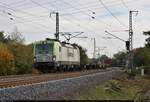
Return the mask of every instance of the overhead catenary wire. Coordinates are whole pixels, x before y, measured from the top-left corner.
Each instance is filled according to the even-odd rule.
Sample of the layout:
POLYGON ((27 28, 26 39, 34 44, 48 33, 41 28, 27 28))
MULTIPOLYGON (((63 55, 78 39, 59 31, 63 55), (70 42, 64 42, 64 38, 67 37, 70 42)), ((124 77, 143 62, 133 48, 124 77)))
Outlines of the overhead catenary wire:
MULTIPOLYGON (((94 30, 94 32, 90 30, 90 31, 94 33, 94 34, 98 34, 100 33, 96 33, 94 30)), ((76 18, 72 15, 72 17, 76 19, 76 20, 80 20, 76 18)), ((84 28, 89 28, 87 27, 83 26, 85 27, 84 28)), ((71 4, 65 3, 69 5, 71 4)), ((102 35, 101 37, 103 38, 102 35)), ((62 0, 61 2, 63 2, 62 0)), ((76 9, 76 8, 75 7, 75 9, 76 9)), ((90 29, 88 29, 88 30, 89 30, 90 29)))
MULTIPOLYGON (((38 3, 33 1, 34 0, 30 0, 33 2, 40 6, 41 6, 46 9, 48 8, 45 7, 44 7, 38 3)), ((31 15, 30 13, 29 15, 31 15)), ((49 10, 50 9, 48 9, 48 10, 49 10)), ((32 16, 33 16, 33 15, 32 14, 32 16)))
MULTIPOLYGON (((25 2, 29 0, 22 0, 22 1, 20 1, 20 2, 18 1, 18 2, 11 3, 7 5, 11 5, 12 7, 17 6, 18 8, 26 7, 26 6, 29 6, 30 2, 25 2)), ((43 5, 43 4, 48 4, 49 2, 45 2, 40 5, 43 5)), ((55 0, 53 1, 55 3, 57 0, 55 0)), ((30 8, 34 8, 34 7, 30 7, 30 8)), ((52 3, 52 0, 51 3, 52 3)), ((29 7, 28 8, 29 8, 29 7)))
POLYGON ((24 0, 21 0, 19 1, 14 2, 8 4, 10 5, 12 5, 16 6, 16 5, 24 3, 24 0))
MULTIPOLYGON (((30 1, 38 6, 40 6, 40 7, 45 9, 49 11, 50 12, 52 12, 52 10, 46 7, 35 1, 31 0, 30 1)), ((62 25, 61 24, 62 29, 64 29, 66 28, 62 25)))
MULTIPOLYGON (((85 5, 85 6, 87 6, 86 8, 84 8, 84 5, 80 6, 83 7, 83 8, 80 8, 80 10, 77 11, 73 11, 71 13, 63 13, 62 15, 67 15, 67 14, 77 14, 77 13, 82 13, 79 11, 82 10, 83 12, 85 12, 85 10, 87 10, 87 8, 89 8, 91 6, 85 5)), ((115 1, 111 1, 112 3, 106 2, 107 4, 111 4, 111 5, 108 5, 110 8, 111 6, 117 6, 117 5, 120 5, 120 2, 117 1, 116 3, 119 3, 114 5, 115 1), (113 2, 113 5, 112 5, 113 2)), ((36 2, 38 5, 42 5, 43 6, 43 4, 47 5, 52 2, 38 3, 38 2, 36 2)), ((103 7, 97 7, 96 5, 98 4, 96 3, 96 5, 93 5, 93 6, 95 9, 94 10, 98 9, 103 7), (96 8, 95 8, 96 7, 96 8)), ((68 9, 71 9, 71 7, 68 7, 66 9, 59 9, 58 11, 62 11, 63 10, 63 11, 67 9, 68 10, 68 9)), ((40 17, 46 17, 47 16, 47 12, 45 12, 46 14, 45 15, 42 15, 40 17)), ((134 0, 131 0, 131 1, 126 1, 126 2, 133 2, 134 0)), ((87 4, 92 4, 92 2, 87 4)), ((33 7, 28 7, 28 9, 33 7)), ((32 0, 33 1, 33 0, 32 0)), ((53 2, 54 2, 54 1, 53 2)), ((94 3, 95 4, 95 3, 94 3)), ((17 6, 18 7, 18 6, 17 6)))
MULTIPOLYGON (((43 4, 47 5, 52 2, 46 2, 44 3, 38 3, 38 5, 43 5, 43 4)), ((72 14, 80 13, 82 12, 77 11, 79 12, 76 12, 72 11, 72 14)), ((91 6, 86 5, 85 6, 87 6, 85 9, 83 8, 84 10, 88 10, 86 9, 90 7, 91 6)), ((110 2, 112 2, 113 3, 109 3, 110 1, 105 3, 110 4, 114 3, 116 0, 110 2)), ((132 1, 125 1, 128 2, 133 2, 135 0, 130 0, 132 1)), ((65 10, 66 9, 61 9, 63 10, 59 9, 59 11, 65 10)), ((65 8, 67 9, 71 9, 71 7, 67 7, 69 8, 65 8)), ((120 2, 117 1, 116 3, 119 3, 120 6, 120 2)), ((92 2, 91 2, 87 4, 92 4, 92 2)), ((112 5, 107 5, 110 7, 112 5)), ((55 2, 54 0, 52 3, 55 2)), ((82 7, 84 6, 84 5, 83 4, 82 7)), ((92 6, 95 7, 95 5, 92 6)), ((82 8, 80 8, 81 11, 82 8)), ((30 8, 29 6, 28 9, 30 8)), ((12 4, 11 6, 13 6, 12 4)), ((98 7, 97 9, 99 9, 98 7)), ((32 0, 32 1, 33 1, 34 0, 32 0)), ((22 2, 23 2, 23 1, 22 0, 22 2)), ((95 3, 94 2, 94 4, 95 4, 95 3)), ((97 4, 97 3, 96 2, 96 4, 97 4)), ((114 4, 114 6, 115 6, 115 5, 114 4)), ((18 6, 17 5, 17 7, 18 7, 18 6)), ((47 12, 46 11, 46 13, 47 13, 47 12)), ((69 13, 68 12, 68 14, 69 14, 69 13)), ((44 17, 44 16, 43 15, 43 17, 44 17)))
MULTIPOLYGON (((99 33, 94 33, 97 34, 99 35, 99 33)), ((60 1, 63 2, 65 0, 60 1)), ((97 20, 97 21, 101 23, 101 22, 97 20)), ((103 23, 107 25, 107 24, 103 22, 103 23)), ((105 38, 103 37, 101 36, 101 38, 105 38)))
MULTIPOLYGON (((88 28, 90 29, 93 29, 93 31, 94 31, 93 34, 96 32, 99 33, 98 31, 94 31, 95 28, 94 28, 91 25, 87 25, 88 24, 91 24, 87 22, 83 24, 80 24, 82 26, 82 28, 85 28, 85 30, 88 28), (90 28, 90 27, 92 27, 90 28), (86 25, 86 26, 85 26, 86 25), (87 26, 87 27, 86 26, 87 26), (88 26, 89 26, 89 27, 88 26)), ((76 12, 76 11, 82 14, 84 13, 80 12, 81 9, 80 8, 78 5, 77 8, 79 8, 78 10, 76 9, 75 11, 73 8, 71 9, 71 10, 69 8, 71 8, 71 6, 68 7, 69 10, 67 11, 68 13, 72 13, 72 12, 69 12, 72 11, 72 9, 73 9, 73 12, 76 12)), ((74 21, 74 18, 72 22, 72 18, 70 18, 68 17, 68 20, 70 20, 70 21, 67 21, 71 23, 77 24, 77 23, 79 24, 80 22, 78 22, 77 20, 76 21, 74 21), (71 21, 71 22, 70 21, 71 21)), ((39 19, 40 18, 39 15, 41 15, 40 13, 39 14, 38 17, 35 16, 32 16, 33 18, 38 18, 39 19)), ((28 19, 31 20, 32 19, 31 16, 28 16, 28 14, 27 14, 27 17, 29 17, 28 19)), ((86 14, 88 10, 86 10, 86 8, 83 8, 83 10, 85 10, 86 14)), ((41 2, 39 2, 37 0, 34 0, 39 3, 42 4, 43 2, 41 3, 41 2)), ((73 13, 76 14, 75 17, 77 17, 78 18, 78 16, 77 13, 73 13)), ((112 1, 110 0, 111 3, 110 3, 110 6, 112 4, 112 1)), ((61 8, 57 8, 60 9, 60 12, 62 9, 61 8)), ((35 6, 35 5, 31 5, 31 6, 35 6)), ((44 7, 48 7, 48 5, 44 7)), ((63 15, 63 13, 59 13, 63 15)), ((25 5, 21 6, 24 7, 25 5)), ((106 6, 110 7, 109 5, 106 6)), ((86 6, 88 8, 88 5, 86 6)), ((16 8, 18 9, 16 5, 16 8)), ((88 9, 91 9, 92 7, 88 9)), ((96 9, 99 9, 100 7, 96 9)), ((90 30, 87 30, 87 32, 90 30)), ((27 13, 28 11, 26 10, 27 13)), ((68 5, 66 5, 67 7, 68 5)), ((93 10, 95 10, 94 8, 93 10)), ((66 11, 65 9, 64 11, 66 11)), ((40 12, 39 10, 38 12, 40 12)), ((70 24, 72 26, 72 24, 70 24)), ((61 2, 61 1, 58 1, 61 2)), ((103 7, 103 8, 106 9, 103 7)), ((20 15, 23 16, 23 15, 20 15)), ((80 18, 79 18, 80 21, 80 18)), ((24 21, 27 22, 27 21, 24 21)), ((74 6, 74 5, 72 4, 74 6)), ((31 13, 32 14, 32 12, 31 13)), ((106 22, 106 23, 108 23, 106 22)), ((32 0, 33 1, 33 0, 32 0)), ((54 3, 53 3, 54 4, 54 3)), ((98 3, 97 3, 98 4, 98 3)), ((114 3, 113 3, 114 4, 114 3)), ((120 3, 119 3, 120 4, 120 3)), ((122 5, 121 5, 122 6, 122 5)), ((76 6, 75 7, 76 7, 76 6)), ((94 7, 94 6, 93 6, 94 7)), ((97 6, 96 7, 97 7, 97 6)), ((30 7, 29 7, 30 8, 30 7)), ((23 10, 23 9, 22 9, 23 10)), ((43 10, 43 9, 42 9, 43 10)), ((46 11, 46 10, 45 10, 46 11)), ((30 12, 30 11, 29 11, 30 12)), ((16 12, 15 12, 16 13, 16 12)), ((34 13, 34 12, 33 12, 34 13)), ((79 15, 80 16, 80 15, 79 15)), ((41 19, 42 20, 42 19, 41 19)), ((21 20, 20 20, 21 21, 21 20)), ((115 21, 115 20, 114 20, 115 21)), ((91 30, 90 31, 91 31, 91 30)))
MULTIPOLYGON (((84 28, 87 30, 90 30, 89 29, 90 28, 86 29, 88 28, 84 26, 85 27, 82 27, 80 24, 80 27, 84 28)), ((73 23, 71 21, 64 17, 63 18, 65 19, 71 23, 73 23)), ((44 8, 48 10, 50 9, 46 8, 44 8)), ((38 5, 39 6, 43 8, 42 6, 38 5)), ((52 4, 51 5, 52 7, 52 4)), ((79 20, 79 19, 78 18, 78 20, 79 20)), ((94 32, 94 33, 95 33, 96 32, 94 32)), ((91 31, 90 31, 90 32, 91 32, 91 31)), ((92 32, 93 32, 93 31, 92 31, 92 32)))
MULTIPOLYGON (((50 9, 44 6, 39 3, 34 1, 35 0, 30 0, 31 2, 39 6, 48 10, 50 10, 50 9)), ((51 10, 50 12, 52 12, 51 10)))
MULTIPOLYGON (((18 22, 22 24, 26 23, 30 23, 35 27, 36 26, 36 27, 39 26, 43 28, 43 31, 47 32, 48 33, 52 33, 48 31, 46 31, 46 29, 47 26, 40 24, 36 22, 25 20, 23 18, 13 15, 12 13, 3 11, 3 13, 5 13, 7 17, 7 15, 11 16, 11 18, 14 18, 10 20, 16 21, 15 20, 15 18, 22 20, 18 22), (35 25, 32 24, 35 23, 37 24, 35 25), (23 23, 23 21, 24 21, 24 22, 23 23), (45 29, 45 30, 44 30, 44 29, 45 29)), ((38 27, 38 28, 39 28, 40 27, 38 27)), ((10 18, 9 18, 9 19, 10 19, 10 18)))
POLYGON ((130 9, 126 4, 124 1, 125 0, 121 0, 122 3, 127 10, 130 11, 130 9))
POLYGON ((103 6, 111 15, 113 17, 119 22, 119 24, 125 27, 128 27, 118 19, 111 11, 112 10, 109 10, 107 6, 101 1, 103 0, 97 0, 102 4, 100 5, 104 5, 103 6))
MULTIPOLYGON (((1 6, 6 8, 10 10, 15 12, 16 10, 16 9, 12 8, 8 5, 4 3, 0 2, 0 4, 3 4, 1 5, 0 6, 1 6), (9 7, 8 8, 8 6, 9 6, 9 7)), ((36 15, 30 13, 20 10, 17 9, 17 10, 18 11, 22 13, 24 13, 31 16, 36 17, 36 15)), ((36 22, 33 23, 35 23, 46 28, 51 29, 47 26, 36 22)), ((11 13, 12 15, 10 16, 12 16, 23 19, 24 18, 13 15, 13 13, 11 13)), ((26 21, 30 22, 34 22, 31 20, 26 20, 26 21)), ((10 12, 10 11, 9 10, 9 12, 10 12)))
MULTIPOLYGON (((81 13, 81 11, 81 9, 83 13, 84 12, 88 10, 90 10, 87 8, 93 7, 91 9, 98 10, 101 8, 105 8, 103 6, 101 7, 100 8, 96 2, 96 5, 89 6, 85 7, 84 8, 82 4, 82 8, 80 8, 80 10, 76 10, 71 12, 72 13, 66 13, 63 15, 68 14, 74 14, 81 13)), ((117 1, 118 2, 113 2, 113 4, 109 2, 106 2, 109 7, 117 6, 121 6, 119 5, 123 3, 117 1), (114 5, 114 3, 115 3, 115 4, 114 5)), ((129 2, 127 3, 133 2, 136 0, 131 0, 126 2, 129 2)), ((68 7, 68 9, 69 9, 69 8, 68 7)), ((60 11, 61 11, 61 10, 60 9, 60 11)), ((116 0, 115 0, 115 1, 116 1, 116 0)))
MULTIPOLYGON (((74 23, 76 20, 77 24, 76 22, 77 26, 80 25, 81 28, 85 29, 87 31, 88 29, 88 31, 93 33, 91 34, 99 34, 99 36, 103 37, 98 33, 94 31, 96 30, 90 29, 95 27, 90 27, 90 28, 89 30, 89 26, 86 26, 90 24, 84 23, 86 25, 83 26, 79 24, 81 23, 77 22, 81 19, 76 18, 74 15, 70 15, 73 16, 71 17, 75 19, 74 23)), ((69 21, 70 20, 65 17, 62 17, 65 19, 69 21)), ((70 21, 71 23, 73 22, 71 21, 70 21)), ((51 5, 52 7, 52 4, 51 5)))
MULTIPOLYGON (((95 15, 97 19, 95 20, 98 21, 100 23, 102 23, 108 26, 110 26, 110 23, 108 24, 104 21, 97 18, 101 16, 104 16, 102 15, 95 15), (98 16, 98 17, 97 17, 97 16, 98 16)), ((99 14, 97 12, 93 10, 92 13, 94 12, 96 14, 96 13, 99 14)), ((81 6, 79 3, 77 4, 81 6)), ((103 8, 105 7, 100 7, 103 8)))
POLYGON ((1 2, 0 3, 1 5, 0 6, 1 6, 15 12, 17 11, 23 14, 29 15, 34 17, 36 18, 40 17, 39 18, 41 17, 38 15, 37 15, 27 12, 21 10, 13 7, 10 7, 12 6, 5 3, 1 2))
MULTIPOLYGON (((80 8, 73 7, 70 3, 66 2, 63 1, 65 0, 61 0, 61 2, 63 2, 69 5, 75 9, 79 9, 80 8)), ((89 16, 93 19, 94 19, 96 18, 94 16, 96 15, 91 16, 92 15, 88 15, 83 12, 81 13, 84 15, 89 16), (94 17, 95 18, 93 18, 93 17, 94 17)), ((98 22, 101 23, 106 24, 104 25, 110 26, 108 24, 101 20, 97 19, 98 22)), ((75 16, 71 14, 74 18, 75 18, 75 16)), ((94 12, 94 11, 93 10, 93 12, 94 12)))
MULTIPOLYGON (((73 8, 79 10, 81 9, 78 8, 73 6, 69 3, 63 0, 60 1, 63 2, 68 5, 69 5, 73 8)), ((82 12, 82 13, 91 17, 93 16, 85 12, 80 11, 82 12)))
MULTIPOLYGON (((44 7, 42 6, 37 4, 39 3, 35 2, 32 2, 34 3, 43 8, 44 7)), ((45 9, 49 10, 49 8, 45 8, 44 6, 45 9)), ((70 22, 72 23, 71 20, 70 22)), ((68 19, 67 21, 69 21, 68 19)), ((63 16, 63 18, 64 18, 64 17, 63 16)), ((66 18, 65 17, 65 19, 66 19, 66 18)), ((80 27, 81 27, 81 26, 80 25, 80 27)))
POLYGON ((117 36, 112 34, 107 31, 105 31, 106 33, 120 40, 121 41, 126 42, 126 41, 117 36))
MULTIPOLYGON (((83 8, 80 8, 80 10, 83 9, 83 10, 88 10, 89 11, 89 9, 88 9, 89 7, 94 7, 95 9, 96 5, 98 6, 97 3, 93 3, 91 2, 91 3, 88 3, 84 5, 82 5, 83 8), (90 6, 91 4, 96 4, 96 5, 92 5, 92 6, 90 6), (88 4, 90 4, 89 6, 88 4), (86 6, 85 8, 84 6, 86 6)), ((120 5, 120 2, 117 1, 117 2, 115 2, 116 0, 112 1, 112 3, 110 3, 110 1, 109 2, 106 2, 107 4, 111 4, 111 5, 108 5, 110 8, 111 6, 117 6, 117 5, 120 5), (112 5, 112 3, 117 3, 117 4, 114 4, 112 5)), ((59 11, 69 10, 72 9, 71 7, 67 7, 63 9, 60 8, 60 9, 57 9, 59 11)), ((45 3, 37 3, 41 5, 47 5, 52 2, 45 2, 45 3)), ((77 13, 80 13, 79 9, 78 11, 76 10, 76 11, 72 11, 72 13, 76 13, 77 12, 77 13)), ((127 2, 132 2, 135 1, 135 0, 127 1, 127 2)), ((34 7, 28 7, 28 8, 34 8, 34 7)), ((96 8, 99 9, 99 7, 96 8)), ((59 1, 59 2, 61 2, 59 1)), ((137 1, 137 0, 136 0, 137 1)), ((69 13, 68 14, 69 14, 69 13)))
POLYGON ((34 0, 32 0, 32 1, 33 1, 34 0))
MULTIPOLYGON (((39 5, 44 7, 43 4, 49 5, 47 4, 52 3, 50 2, 40 3, 36 2, 32 0, 32 2, 33 2, 39 5)), ((66 8, 67 10, 72 8, 70 7, 66 8)), ((10 7, 14 5, 6 4, 9 5, 10 7)), ((64 9, 60 10, 62 9, 58 10, 61 11, 66 9, 64 9)), ((29 7, 27 9, 31 8, 33 7, 29 7)), ((52 2, 54 2, 58 0, 56 0, 52 2)), ((87 7, 89 7, 88 4, 87 7)), ((16 2, 15 4, 17 4, 16 2)), ((85 9, 87 9, 86 7, 85 9)), ((23 2, 23 1, 22 0, 22 2, 23 2)), ((86 6, 86 5, 85 4, 85 6, 86 6)), ((18 6, 17 7, 18 9, 18 6)), ((95 7, 95 6, 94 5, 94 7, 95 7)), ((46 8, 46 7, 45 6, 45 8, 46 8)), ((84 9, 84 8, 83 7, 83 9, 84 9)))

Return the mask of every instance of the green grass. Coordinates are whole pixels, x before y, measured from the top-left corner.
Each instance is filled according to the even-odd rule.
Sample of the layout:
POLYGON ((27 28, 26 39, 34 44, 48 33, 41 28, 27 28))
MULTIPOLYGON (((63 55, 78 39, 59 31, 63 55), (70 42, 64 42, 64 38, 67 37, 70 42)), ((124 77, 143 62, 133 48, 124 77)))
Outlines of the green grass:
POLYGON ((142 99, 144 94, 145 94, 146 91, 150 90, 150 80, 146 78, 146 80, 144 77, 136 76, 134 80, 132 80, 128 79, 128 75, 126 74, 122 76, 122 77, 118 79, 110 80, 101 85, 95 86, 92 88, 91 88, 85 92, 79 93, 78 93, 75 95, 74 95, 73 99, 78 100, 129 100, 138 99, 142 99))

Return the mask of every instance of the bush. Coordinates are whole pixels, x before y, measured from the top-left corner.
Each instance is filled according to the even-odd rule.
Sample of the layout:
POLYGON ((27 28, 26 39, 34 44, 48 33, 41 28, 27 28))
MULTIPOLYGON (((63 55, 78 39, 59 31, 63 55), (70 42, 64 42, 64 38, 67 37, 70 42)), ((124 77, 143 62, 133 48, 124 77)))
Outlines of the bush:
POLYGON ((150 49, 148 48, 138 48, 134 50, 134 62, 135 66, 139 67, 142 66, 150 66, 150 62, 149 64, 150 60, 150 49))
POLYGON ((0 75, 4 75, 17 74, 25 74, 38 73, 38 71, 34 69, 33 64, 33 44, 26 45, 22 42, 24 42, 24 38, 22 36, 17 30, 17 27, 14 32, 6 38, 3 33, 4 32, 0 32, 0 75))
POLYGON ((146 74, 150 74, 150 66, 143 66, 139 69, 144 69, 144 73, 146 74))
POLYGON ((139 74, 141 74, 141 70, 144 69, 144 73, 146 74, 150 74, 150 66, 141 66, 140 68, 139 66, 138 73, 139 74))
POLYGON ((8 51, 7 46, 3 44, 0 42, 0 75, 8 75, 15 74, 16 71, 14 65, 14 58, 12 54, 8 51))
POLYGON ((30 65, 22 64, 18 67, 17 72, 17 74, 31 74, 32 73, 32 69, 28 66, 30 65))
POLYGON ((11 52, 13 53, 15 61, 15 66, 17 70, 17 74, 29 74, 33 73, 33 46, 32 44, 30 45, 17 44, 17 45, 10 43, 8 44, 10 45, 8 45, 11 52))

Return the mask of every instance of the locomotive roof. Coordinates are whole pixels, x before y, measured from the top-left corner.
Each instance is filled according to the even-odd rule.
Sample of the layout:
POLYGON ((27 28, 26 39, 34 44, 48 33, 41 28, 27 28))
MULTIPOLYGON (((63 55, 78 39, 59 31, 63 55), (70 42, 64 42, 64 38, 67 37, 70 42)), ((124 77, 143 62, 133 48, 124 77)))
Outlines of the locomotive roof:
MULTIPOLYGON (((46 41, 58 42, 62 45, 60 46, 66 47, 73 48, 77 49, 77 47, 72 45, 72 44, 64 42, 59 41, 61 40, 54 39, 46 38, 45 42, 46 41)), ((44 41, 38 41, 35 43, 39 44, 37 43, 42 43, 44 41)))
POLYGON ((54 39, 46 38, 46 40, 54 41, 59 42, 62 46, 72 48, 76 48, 74 49, 78 48, 69 43, 63 42, 59 41, 61 40, 54 39))
POLYGON ((72 48, 77 48, 72 45, 68 43, 64 43, 60 42, 62 46, 72 48))

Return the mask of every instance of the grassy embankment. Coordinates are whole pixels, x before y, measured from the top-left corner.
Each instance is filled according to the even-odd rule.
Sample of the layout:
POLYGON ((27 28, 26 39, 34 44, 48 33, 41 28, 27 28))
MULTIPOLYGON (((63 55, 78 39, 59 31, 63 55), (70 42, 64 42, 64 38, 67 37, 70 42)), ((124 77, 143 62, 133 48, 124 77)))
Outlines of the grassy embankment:
POLYGON ((79 93, 77 93, 74 97, 73 95, 73 99, 78 100, 129 100, 138 99, 142 99, 144 98, 144 94, 149 90, 150 90, 150 75, 148 76, 141 77, 140 75, 137 75, 133 81, 133 79, 129 79, 129 75, 128 74, 124 74, 119 78, 113 78, 113 79, 108 81, 103 84, 98 86, 93 86, 95 87, 91 88, 85 92, 79 93))

